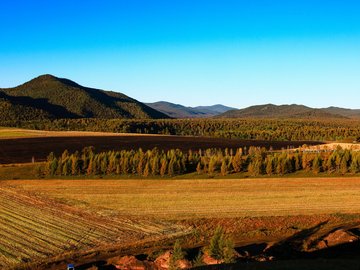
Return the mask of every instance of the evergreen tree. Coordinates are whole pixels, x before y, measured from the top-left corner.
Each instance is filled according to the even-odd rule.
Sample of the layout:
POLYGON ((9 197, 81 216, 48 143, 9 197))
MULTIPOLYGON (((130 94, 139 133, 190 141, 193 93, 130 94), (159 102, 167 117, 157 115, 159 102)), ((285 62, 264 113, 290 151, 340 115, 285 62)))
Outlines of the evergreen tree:
POLYGON ((170 258, 169 266, 169 270, 175 270, 180 269, 178 265, 178 261, 183 260, 184 258, 184 253, 181 247, 179 240, 176 240, 176 241, 173 248, 172 254, 170 258))
POLYGON ((148 162, 147 162, 144 169, 143 175, 144 177, 148 177, 150 173, 150 167, 148 162))
POLYGON ((242 150, 243 149, 239 148, 236 153, 234 157, 232 158, 231 163, 232 161, 232 166, 234 170, 235 173, 241 172, 242 168, 242 150))
POLYGON ((58 168, 58 162, 57 158, 54 158, 51 163, 50 166, 50 175, 53 176, 55 175, 58 168))
POLYGON ((160 173, 161 176, 164 177, 166 173, 167 169, 167 161, 165 157, 164 157, 161 162, 160 173))
POLYGON ((226 176, 228 173, 228 167, 226 163, 225 159, 223 159, 221 167, 221 174, 222 176, 226 176))
POLYGON ((345 158, 344 157, 341 161, 340 166, 340 171, 342 174, 346 174, 348 171, 348 167, 347 162, 345 158))
POLYGON ((273 174, 273 157, 272 157, 269 155, 266 160, 266 174, 269 175, 269 176, 273 174))
POLYGON ((200 174, 202 173, 201 162, 199 161, 196 168, 197 173, 200 174))
POLYGON ((317 174, 321 172, 322 168, 322 162, 321 157, 317 155, 317 157, 316 155, 313 161, 312 169, 313 173, 317 174))

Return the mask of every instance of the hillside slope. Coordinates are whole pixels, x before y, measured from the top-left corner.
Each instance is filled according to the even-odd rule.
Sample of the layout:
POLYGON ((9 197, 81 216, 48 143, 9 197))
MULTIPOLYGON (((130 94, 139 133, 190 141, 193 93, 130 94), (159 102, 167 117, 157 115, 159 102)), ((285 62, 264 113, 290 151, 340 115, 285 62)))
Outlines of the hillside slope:
POLYGON ((211 106, 188 107, 178 104, 162 101, 152 103, 147 103, 145 104, 171 117, 176 118, 199 118, 212 117, 223 113, 230 110, 233 110, 234 108, 229 107, 219 104, 211 106))
POLYGON ((360 109, 350 109, 335 107, 329 107, 327 108, 323 108, 322 110, 329 113, 341 115, 346 117, 355 118, 360 118, 360 109))
POLYGON ((219 117, 224 118, 306 118, 347 118, 344 116, 327 112, 321 109, 316 109, 301 105, 291 104, 293 105, 282 105, 267 104, 263 105, 258 105, 238 110, 232 110, 219 115, 219 117))
POLYGON ((0 89, 0 104, 1 108, 0 115, 0 120, 9 120, 8 115, 13 115, 15 110, 17 113, 15 119, 20 120, 21 115, 26 115, 25 120, 49 118, 128 118, 169 118, 168 116, 151 108, 144 104, 123 94, 115 92, 107 91, 85 87, 67 79, 58 78, 51 75, 43 75, 14 88, 0 89))

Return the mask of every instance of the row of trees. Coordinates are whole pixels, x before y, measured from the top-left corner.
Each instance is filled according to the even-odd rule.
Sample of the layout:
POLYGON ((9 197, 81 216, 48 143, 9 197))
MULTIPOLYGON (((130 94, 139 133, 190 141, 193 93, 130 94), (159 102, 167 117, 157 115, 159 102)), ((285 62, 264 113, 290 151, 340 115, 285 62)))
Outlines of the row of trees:
POLYGON ((69 130, 92 131, 114 132, 131 133, 154 134, 205 136, 228 138, 289 141, 294 140, 331 140, 354 139, 360 137, 360 129, 359 120, 334 119, 330 120, 323 119, 319 120, 281 119, 192 119, 142 120, 100 119, 59 119, 52 121, 8 122, 0 123, 1 125, 21 127, 34 129, 57 130, 69 130))
POLYGON ((127 150, 96 153, 93 147, 87 147, 80 152, 70 153, 66 150, 57 158, 52 152, 48 157, 45 166, 45 174, 49 176, 58 175, 68 176, 73 175, 136 175, 146 177, 153 175, 171 176, 194 172, 213 176, 219 173, 223 176, 234 173, 246 172, 252 176, 265 175, 282 175, 304 170, 316 174, 322 172, 345 174, 349 172, 354 173, 360 173, 360 152, 340 149, 332 151, 317 151, 313 152, 303 151, 295 151, 270 152, 263 148, 250 147, 245 153, 241 147, 235 151, 231 150, 208 149, 204 151, 190 151, 185 153, 177 149, 166 151, 161 151, 156 148, 146 151, 141 149, 128 151, 127 150))

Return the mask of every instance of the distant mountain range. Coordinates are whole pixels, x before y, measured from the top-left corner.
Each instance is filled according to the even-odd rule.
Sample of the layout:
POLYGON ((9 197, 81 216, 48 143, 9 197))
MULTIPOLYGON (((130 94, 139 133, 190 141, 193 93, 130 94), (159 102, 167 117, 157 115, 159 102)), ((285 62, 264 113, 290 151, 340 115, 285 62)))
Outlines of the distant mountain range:
POLYGON ((14 88, 0 88, 0 122, 5 122, 67 118, 144 119, 190 118, 209 118, 213 117, 226 118, 335 118, 343 119, 348 118, 360 118, 360 110, 356 110, 333 107, 317 109, 295 104, 289 105, 277 105, 269 104, 253 106, 242 109, 237 109, 221 105, 188 107, 163 101, 145 104, 138 101, 121 93, 90 88, 82 86, 70 80, 56 77, 51 75, 43 75, 14 88))
POLYGON ((150 107, 167 115, 173 118, 206 118, 216 116, 226 112, 230 110, 234 110, 236 109, 219 104, 211 106, 206 106, 188 107, 178 104, 176 104, 164 101, 160 101, 153 103, 145 103, 150 107))
POLYGON ((224 118, 297 118, 301 119, 314 118, 360 118, 360 110, 355 110, 332 107, 319 109, 307 107, 308 106, 294 104, 290 105, 282 105, 267 104, 263 105, 259 105, 248 107, 243 109, 235 110, 231 110, 224 113, 217 117, 224 118))
POLYGON ((152 119, 169 118, 169 116, 151 108, 144 104, 121 93, 90 88, 82 86, 70 80, 60 78, 50 75, 42 75, 22 85, 12 88, 0 89, 0 121, 34 120, 64 118, 123 118, 127 119, 138 118, 148 118, 152 119))

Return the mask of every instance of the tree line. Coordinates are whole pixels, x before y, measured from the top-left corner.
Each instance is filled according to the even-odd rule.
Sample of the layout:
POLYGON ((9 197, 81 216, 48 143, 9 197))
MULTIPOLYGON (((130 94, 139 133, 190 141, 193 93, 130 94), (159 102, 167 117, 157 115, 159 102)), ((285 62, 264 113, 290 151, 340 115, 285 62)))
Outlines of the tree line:
POLYGON ((228 149, 223 150, 217 149, 211 149, 183 152, 178 149, 163 151, 156 148, 146 151, 140 149, 102 152, 96 153, 93 147, 86 147, 80 152, 69 153, 66 149, 58 158, 52 153, 50 153, 45 164, 44 171, 46 176, 113 175, 135 175, 143 177, 156 176, 172 176, 190 173, 206 174, 210 176, 220 175, 224 176, 231 174, 244 172, 252 176, 267 175, 283 175, 300 171, 310 172, 317 174, 322 172, 342 174, 360 172, 360 152, 338 148, 332 151, 296 151, 286 150, 279 152, 269 152, 265 148, 251 147, 247 149, 240 148, 236 150, 228 149))
POLYGON ((45 130, 59 130, 94 131, 124 133, 157 134, 192 136, 207 136, 223 138, 252 139, 278 141, 311 140, 320 140, 318 141, 351 139, 353 140, 360 137, 360 120, 334 119, 329 120, 323 119, 315 120, 305 119, 175 119, 153 120, 135 120, 113 119, 58 119, 51 121, 12 121, 0 123, 0 125, 45 130))

